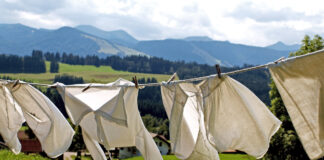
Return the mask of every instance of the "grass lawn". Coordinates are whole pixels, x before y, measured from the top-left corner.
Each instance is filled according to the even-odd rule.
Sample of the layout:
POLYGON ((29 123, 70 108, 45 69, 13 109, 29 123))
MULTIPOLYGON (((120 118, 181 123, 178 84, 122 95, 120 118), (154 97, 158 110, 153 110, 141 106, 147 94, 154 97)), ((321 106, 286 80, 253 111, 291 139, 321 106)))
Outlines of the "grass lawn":
POLYGON ((23 153, 21 153, 17 155, 16 155, 12 152, 8 150, 4 149, 5 150, 0 150, 0 159, 3 160, 51 160, 48 158, 46 158, 39 155, 33 154, 35 155, 27 155, 23 153))
MULTIPOLYGON (((245 154, 219 154, 220 158, 220 160, 256 160, 255 158, 245 154)), ((180 160, 173 155, 167 155, 162 157, 164 158, 162 159, 167 160, 180 160)), ((132 157, 134 158, 124 159, 127 160, 144 160, 144 158, 140 157, 132 157)))
POLYGON ((15 74, 11 73, 5 74, 0 74, 0 76, 8 76, 12 78, 26 80, 38 83, 52 83, 53 80, 56 74, 62 74, 66 73, 67 74, 76 76, 81 77, 87 82, 91 82, 104 83, 112 82, 118 79, 118 78, 122 78, 127 80, 131 80, 133 76, 137 75, 137 79, 144 78, 155 77, 159 82, 168 80, 170 76, 171 75, 155 74, 135 73, 122 71, 118 71, 113 69, 109 66, 103 66, 97 67, 90 65, 71 65, 67 64, 59 63, 59 73, 50 73, 49 70, 50 63, 46 61, 46 66, 47 72, 45 73, 36 74, 20 73, 15 74))
MULTIPOLYGON (((16 155, 12 152, 6 149, 2 149, 4 150, 0 150, 0 160, 50 160, 49 158, 43 157, 39 155, 35 154, 25 155, 27 154, 21 153, 17 155, 16 155)), ((256 160, 256 159, 252 157, 245 154, 219 154, 220 158, 220 160, 256 160)), ((164 155, 163 158, 165 160, 180 160, 173 155, 164 155)), ((141 157, 132 157, 134 158, 123 159, 126 160, 145 160, 141 157)), ((90 160, 93 158, 88 157, 84 157, 82 156, 81 160, 90 160)), ((76 157, 74 156, 70 157, 73 159, 76 157)), ((118 159, 113 159, 116 160, 118 159)))

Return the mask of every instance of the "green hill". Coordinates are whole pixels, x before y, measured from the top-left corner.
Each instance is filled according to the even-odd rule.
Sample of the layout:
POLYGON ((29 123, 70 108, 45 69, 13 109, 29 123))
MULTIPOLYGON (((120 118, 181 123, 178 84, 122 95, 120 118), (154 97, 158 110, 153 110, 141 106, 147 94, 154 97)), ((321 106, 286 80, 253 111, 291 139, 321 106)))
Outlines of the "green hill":
POLYGON ((55 75, 62 74, 67 74, 76 76, 81 77, 86 81, 84 82, 90 82, 105 83, 112 82, 120 78, 131 80, 133 76, 137 76, 138 79, 143 78, 155 77, 159 82, 168 80, 168 79, 170 75, 156 74, 133 73, 132 72, 118 71, 113 69, 109 66, 103 66, 97 67, 90 65, 72 65, 60 63, 59 66, 59 73, 50 73, 49 70, 50 63, 46 61, 46 66, 47 72, 45 73, 36 74, 24 73, 12 73, 0 74, 0 76, 8 76, 15 79, 18 79, 30 81, 38 83, 52 83, 55 76, 55 75))

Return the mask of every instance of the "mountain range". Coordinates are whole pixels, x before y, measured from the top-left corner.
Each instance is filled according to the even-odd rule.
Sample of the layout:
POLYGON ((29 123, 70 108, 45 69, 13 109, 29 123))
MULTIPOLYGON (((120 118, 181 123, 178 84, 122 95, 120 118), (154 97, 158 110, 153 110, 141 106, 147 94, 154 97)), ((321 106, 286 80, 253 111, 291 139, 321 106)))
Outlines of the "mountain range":
POLYGON ((180 39, 151 40, 143 41, 138 40, 123 30, 109 31, 102 30, 89 25, 84 25, 73 27, 64 27, 54 30, 32 28, 21 24, 0 24, 0 53, 20 55, 29 55, 31 51, 36 49, 46 52, 50 52, 71 53, 83 56, 88 55, 97 55, 101 57, 114 55, 123 56, 135 55, 152 56, 160 57, 168 60, 177 61, 194 62, 211 65, 218 64, 225 66, 240 66, 244 64, 251 64, 255 65, 270 62, 282 57, 287 57, 290 52, 298 49, 300 45, 286 45, 281 42, 265 47, 252 46, 232 43, 228 41, 217 41, 205 36, 193 36, 180 39))

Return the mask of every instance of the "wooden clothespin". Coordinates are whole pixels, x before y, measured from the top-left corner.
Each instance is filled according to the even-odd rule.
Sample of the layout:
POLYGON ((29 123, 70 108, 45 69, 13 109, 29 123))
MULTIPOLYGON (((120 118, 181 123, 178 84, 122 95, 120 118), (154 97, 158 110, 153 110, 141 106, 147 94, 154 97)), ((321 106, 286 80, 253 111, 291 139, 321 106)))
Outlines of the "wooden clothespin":
POLYGON ((88 86, 82 89, 82 92, 84 92, 90 88, 92 84, 89 84, 88 86))
POLYGON ((277 60, 273 62, 276 64, 277 64, 281 61, 285 59, 285 57, 282 57, 277 60))
POLYGON ((138 90, 139 86, 138 88, 138 82, 136 76, 133 77, 133 81, 135 84, 135 86, 138 90))
POLYGON ((49 88, 57 88, 57 86, 55 85, 49 85, 49 88))
POLYGON ((167 82, 168 83, 169 83, 175 79, 177 75, 176 71, 169 79, 167 82))
POLYGON ((217 64, 215 65, 218 76, 218 78, 221 78, 221 70, 219 64, 217 64))
POLYGON ((19 84, 19 80, 16 80, 13 85, 12 88, 14 88, 19 84))

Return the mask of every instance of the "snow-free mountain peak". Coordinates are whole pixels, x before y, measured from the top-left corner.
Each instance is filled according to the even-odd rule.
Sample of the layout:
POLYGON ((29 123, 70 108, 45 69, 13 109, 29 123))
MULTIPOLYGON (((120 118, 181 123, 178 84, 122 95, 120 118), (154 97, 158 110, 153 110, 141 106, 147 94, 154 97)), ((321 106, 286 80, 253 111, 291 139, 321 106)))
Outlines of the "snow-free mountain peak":
POLYGON ((287 45, 284 43, 280 41, 279 41, 276 43, 265 47, 268 48, 281 51, 295 51, 299 49, 300 47, 300 45, 296 44, 291 45, 287 45))
POLYGON ((184 40, 189 41, 212 41, 214 40, 207 36, 190 36, 185 38, 184 39, 184 40))
POLYGON ((123 30, 105 31, 90 25, 80 25, 76 27, 75 28, 83 32, 99 37, 116 43, 127 46, 133 45, 137 43, 139 41, 137 40, 125 31, 123 30))

